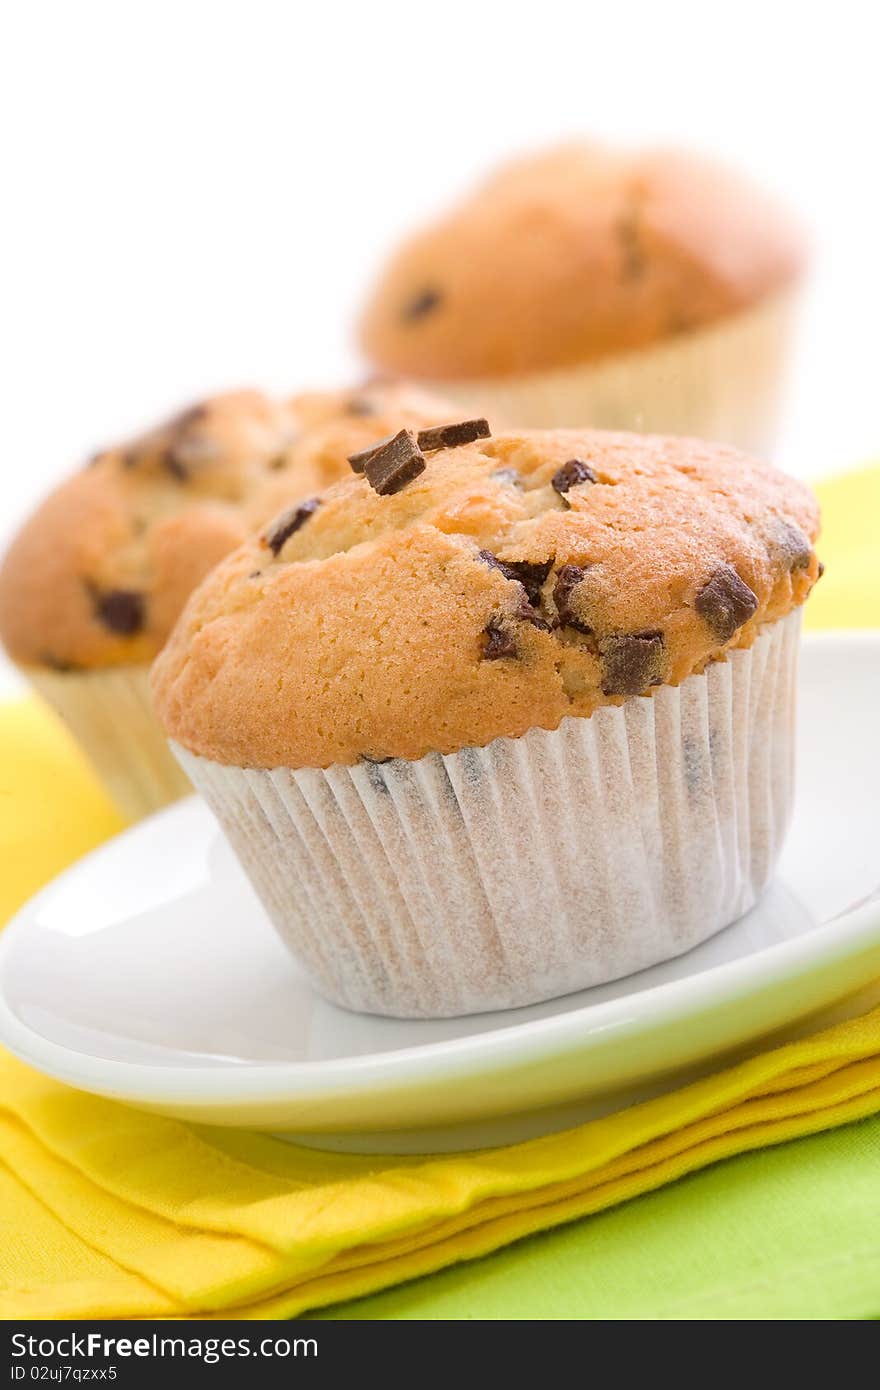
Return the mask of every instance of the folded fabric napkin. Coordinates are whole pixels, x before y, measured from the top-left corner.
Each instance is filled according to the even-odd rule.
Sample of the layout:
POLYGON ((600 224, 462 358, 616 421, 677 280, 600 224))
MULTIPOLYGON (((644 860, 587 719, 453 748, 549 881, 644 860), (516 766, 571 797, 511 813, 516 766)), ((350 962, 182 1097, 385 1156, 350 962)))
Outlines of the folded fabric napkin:
MULTIPOLYGON (((521 1237, 623 1203, 725 1158, 880 1114, 880 1015, 879 1011, 763 1055, 669 1095, 558 1135, 495 1151, 438 1157, 380 1158, 316 1153, 258 1135, 186 1125, 73 1091, 0 1054, 0 1311, 6 1318, 288 1316, 376 1290, 487 1253, 521 1237)), ((622 1244, 597 1237, 609 1269, 627 1248, 641 1251, 604 1309, 598 1284, 592 1302, 557 1316, 767 1316, 799 1290, 807 1302, 810 1287, 826 1299, 826 1314, 857 1317, 880 1305, 880 1253, 873 1210, 853 1203, 861 1172, 875 1181, 880 1119, 838 1135, 839 1202, 831 1220, 810 1198, 836 1190, 826 1151, 821 1185, 803 1142, 774 1157, 786 1161, 778 1191, 797 1218, 788 1229, 787 1262, 771 1281, 752 1237, 743 1241, 753 1172, 742 1161, 707 1174, 698 1205, 687 1206, 687 1188, 672 1189, 672 1209, 651 1205, 669 1193, 629 1204, 622 1244), (699 1260, 675 1265, 669 1220, 683 1248, 711 1229, 714 1257, 728 1272, 723 1299, 687 1282, 699 1260)), ((1 908, 8 913, 45 878, 117 828, 119 822, 64 734, 30 701, 18 701, 0 711, 0 845, 3 861, 1 908)), ((827 576, 811 605, 825 625, 880 622, 880 589, 870 569, 868 523, 880 502, 880 471, 835 480, 825 488, 827 576)), ((525 1247, 517 1247, 508 1303, 491 1302, 486 1316, 530 1316, 522 1269, 525 1247)), ((577 1287, 579 1262, 589 1269, 592 1223, 585 1224, 557 1267, 577 1287)), ((481 1316, 478 1297, 462 1308, 446 1284, 437 1316, 481 1316)), ((399 1291, 398 1315, 432 1316, 430 1308, 399 1291)), ((386 1295, 374 1316, 395 1315, 394 1296, 386 1295)))

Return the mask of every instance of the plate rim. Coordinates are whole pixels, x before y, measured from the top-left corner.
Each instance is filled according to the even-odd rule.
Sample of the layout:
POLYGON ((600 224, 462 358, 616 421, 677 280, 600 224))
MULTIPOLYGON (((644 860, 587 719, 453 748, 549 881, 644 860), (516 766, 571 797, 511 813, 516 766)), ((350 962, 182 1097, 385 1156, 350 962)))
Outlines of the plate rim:
MULTIPOLYGON (((27 932, 41 900, 87 861, 112 853, 118 843, 140 833, 144 821, 123 830, 71 864, 22 905, 0 934, 0 1042, 21 1060, 52 1077, 93 1092, 146 1105, 255 1106, 326 1096, 360 1095, 381 1088, 383 1094, 409 1090, 414 1084, 448 1085, 463 1075, 488 1074, 573 1051, 597 1032, 623 1039, 733 1001, 753 982, 769 988, 796 977, 800 968, 814 969, 876 944, 880 937, 880 896, 874 896, 811 930, 748 955, 638 991, 640 1010, 632 1012, 632 993, 480 1033, 354 1056, 316 1060, 167 1065, 98 1057, 44 1037, 20 1018, 6 1001, 5 966, 19 938, 27 932)), ((803 646, 880 646, 880 629, 834 629, 804 634, 803 646)), ((149 822, 182 814, 197 798, 189 797, 148 817, 149 822)))

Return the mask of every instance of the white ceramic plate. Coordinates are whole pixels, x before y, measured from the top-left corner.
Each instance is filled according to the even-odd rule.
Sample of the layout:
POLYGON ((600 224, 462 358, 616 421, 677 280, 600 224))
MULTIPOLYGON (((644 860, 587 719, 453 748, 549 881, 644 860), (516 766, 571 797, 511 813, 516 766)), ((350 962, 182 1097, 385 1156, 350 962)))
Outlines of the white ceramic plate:
POLYGON ((396 1150, 482 1145, 549 1131, 662 1089, 754 1048, 760 1039, 789 1037, 873 1002, 872 983, 880 974, 880 721, 880 634, 834 634, 806 640, 800 676, 799 784, 795 818, 777 879, 756 911, 691 953, 627 979, 530 1008, 439 1022, 399 1021, 349 1014, 318 999, 276 936, 205 808, 194 797, 124 833, 70 869, 28 904, 0 938, 0 1039, 32 1065, 75 1086, 151 1109, 204 1122, 280 1130, 320 1145, 396 1150))

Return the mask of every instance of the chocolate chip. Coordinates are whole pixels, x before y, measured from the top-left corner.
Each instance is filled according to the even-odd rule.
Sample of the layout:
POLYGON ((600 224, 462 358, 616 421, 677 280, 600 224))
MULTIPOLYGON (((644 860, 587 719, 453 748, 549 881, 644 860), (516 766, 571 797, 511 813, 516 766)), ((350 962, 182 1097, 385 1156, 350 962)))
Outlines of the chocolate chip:
POLYGON ((404 307, 402 311, 403 320, 411 322, 419 320, 433 311, 442 301, 442 295, 437 289, 430 287, 425 287, 414 296, 404 307))
POLYGON ((125 636, 134 635, 143 629, 145 618, 145 605, 144 596, 140 591, 118 589, 94 593, 95 613, 99 621, 112 632, 125 636))
POLYGON ((668 317, 666 323, 666 331, 671 336, 677 336, 689 332, 694 325, 692 318, 680 311, 672 311, 668 317))
POLYGON ((512 616, 528 623, 543 631, 551 631, 550 625, 545 619, 529 598, 525 590, 521 588, 520 600, 512 616))
POLYGON ((348 456, 347 461, 355 473, 360 474, 364 472, 366 463, 387 444, 393 439, 394 435, 389 435, 371 445, 348 456))
POLYGON ((696 595, 693 606, 719 642, 727 642, 734 634, 756 611, 759 605, 756 595, 744 582, 732 566, 725 564, 718 569, 696 595))
POLYGON ((427 428, 420 431, 417 437, 417 442, 422 451, 429 452, 446 448, 454 448, 473 442, 478 439, 490 437, 490 429, 486 418, 477 418, 451 424, 427 428))
POLYGON ((364 472, 368 481, 379 495, 396 494, 426 468, 425 460, 411 431, 403 428, 389 440, 373 451, 364 463, 364 472))
POLYGON ((819 560, 817 570, 817 580, 822 578, 826 570, 825 563, 819 560))
MULTIPOLYGON (((185 482, 189 476, 189 463, 193 461, 192 453, 199 454, 197 447, 194 452, 191 445, 196 442, 186 439, 193 427, 203 423, 210 413, 206 404, 200 403, 183 410, 169 421, 165 427, 170 442, 161 457, 162 466, 177 482, 185 482)), ((212 451, 215 446, 209 445, 212 451)))
POLYGON ((362 418, 363 417, 370 417, 376 413, 376 408, 373 402, 363 396, 350 398, 347 405, 347 414, 352 417, 362 418))
POLYGON ((43 652, 39 658, 39 663, 47 668, 59 673, 68 673, 81 669, 77 663, 68 659, 60 658, 49 652, 43 652))
POLYGON ((564 496, 572 487, 582 483, 598 483, 598 477, 590 465, 580 459, 572 459, 563 464, 554 475, 551 481, 551 486, 565 500, 564 496))
POLYGON ((321 504, 320 498, 312 498, 291 508, 279 516, 263 538, 263 542, 272 550, 273 555, 277 556, 288 539, 300 529, 321 504))
POLYGON ((177 433, 186 431, 193 425, 201 422, 209 415, 209 407, 204 403, 198 403, 182 410, 168 422, 167 428, 171 431, 177 433))
POLYGON ((501 484, 522 488, 523 484, 522 477, 516 469, 511 467, 505 467, 493 471, 490 476, 501 484))
POLYGON ((288 455, 281 453, 270 458, 267 462, 266 467, 272 471, 279 471, 285 468, 288 462, 288 455))
POLYGON ((553 598, 557 610, 559 621, 562 626, 570 626, 587 635, 591 635, 593 629, 578 617, 571 605, 571 593, 582 583, 589 567, 585 567, 569 564, 561 567, 558 572, 553 591, 553 598))
POLYGON ((501 658, 515 657, 517 653, 516 643, 513 635, 496 619, 492 619, 482 633, 482 655, 485 660, 493 660, 501 658))
POLYGON ((780 517, 775 523, 768 549, 772 557, 791 572, 809 568, 812 557, 812 546, 809 540, 799 528, 780 517))
POLYGON ((514 561, 502 561, 489 550, 480 550, 479 555, 484 563, 499 570, 506 579, 518 582, 522 585, 530 604, 540 603, 542 586, 546 579, 552 566, 552 559, 540 562, 514 561))
POLYGON ((645 272, 646 264, 643 248, 641 242, 641 222, 640 209, 632 204, 624 210, 616 225, 616 231, 622 255, 622 265, 621 278, 626 281, 639 280, 645 272))
POLYGON ((179 482, 186 482, 189 476, 188 469, 181 460, 173 445, 162 454, 162 463, 169 474, 179 482))
POLYGON ((603 694, 629 696, 639 694, 651 686, 661 683, 664 663, 664 641, 662 633, 653 631, 619 635, 599 639, 599 649, 604 669, 603 694))

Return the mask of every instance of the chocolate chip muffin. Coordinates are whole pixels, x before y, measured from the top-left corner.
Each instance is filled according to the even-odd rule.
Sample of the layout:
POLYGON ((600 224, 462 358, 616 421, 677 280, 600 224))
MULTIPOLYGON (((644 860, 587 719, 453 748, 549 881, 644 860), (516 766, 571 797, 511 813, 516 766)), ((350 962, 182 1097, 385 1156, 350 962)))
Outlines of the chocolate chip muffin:
POLYGON ((347 453, 396 426, 449 419, 449 407, 416 391, 379 383, 352 391, 303 394, 291 400, 273 400, 258 391, 233 391, 192 406, 139 438, 100 452, 48 497, 16 537, 0 570, 0 635, 11 656, 69 724, 125 812, 135 818, 190 790, 155 724, 147 688, 147 668, 165 640, 191 591, 217 562, 283 506, 316 491, 348 472, 347 453))
POLYGON ((214 808, 279 928, 326 995, 345 1005, 382 1013, 429 1016, 511 1007, 600 982, 686 950, 750 908, 769 876, 784 833, 791 796, 793 679, 800 607, 818 576, 816 503, 803 485, 731 449, 688 440, 582 431, 490 435, 484 419, 397 434, 351 456, 352 477, 275 520, 225 560, 193 595, 153 671, 156 708, 186 770, 214 808))
POLYGON ((804 266, 803 236, 775 202, 729 171, 687 154, 661 151, 629 152, 576 143, 528 158, 503 169, 441 220, 404 243, 388 264, 365 310, 360 332, 365 352, 377 365, 438 386, 465 405, 496 413, 510 423, 536 427, 584 425, 701 435, 751 449, 767 449, 772 441, 795 294, 804 266))

